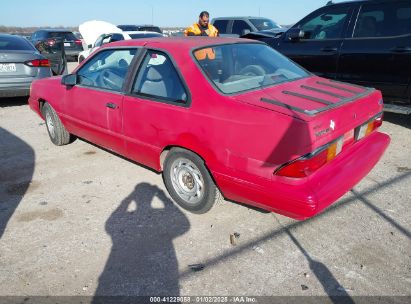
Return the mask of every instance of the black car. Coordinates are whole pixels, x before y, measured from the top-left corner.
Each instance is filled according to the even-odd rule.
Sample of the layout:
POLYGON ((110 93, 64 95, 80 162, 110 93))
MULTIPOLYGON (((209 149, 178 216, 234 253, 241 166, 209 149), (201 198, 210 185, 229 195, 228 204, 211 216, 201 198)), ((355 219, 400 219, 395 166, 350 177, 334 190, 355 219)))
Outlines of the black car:
POLYGON ((275 37, 261 33, 251 33, 242 37, 260 40, 265 42, 315 74, 326 77, 380 89, 383 93, 386 110, 410 115, 411 108, 411 0, 355 0, 348 2, 335 3, 330 2, 325 6, 313 12, 304 18, 279 37, 275 37))
POLYGON ((83 50, 82 41, 75 36, 73 32, 62 29, 42 29, 33 33, 30 39, 35 46, 37 43, 47 41, 51 39, 61 39, 63 42, 66 56, 70 59, 76 61, 79 53, 83 50))

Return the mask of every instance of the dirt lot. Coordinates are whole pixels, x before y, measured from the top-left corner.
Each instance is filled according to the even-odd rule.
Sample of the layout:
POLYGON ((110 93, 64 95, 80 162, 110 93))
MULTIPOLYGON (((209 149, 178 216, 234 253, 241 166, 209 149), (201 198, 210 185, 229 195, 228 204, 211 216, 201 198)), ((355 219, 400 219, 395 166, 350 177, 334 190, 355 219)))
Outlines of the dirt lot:
MULTIPOLYGON (((24 99, 1 99, 0 107, 0 295, 160 295, 258 295, 387 296, 411 296, 411 231, 410 212, 411 184, 411 117, 387 114, 382 130, 391 136, 392 142, 383 159, 363 181, 322 214, 310 220, 298 222, 276 214, 264 213, 230 202, 224 202, 203 215, 194 215, 181 210, 172 203, 164 187, 161 176, 155 173, 81 140, 62 147, 56 147, 50 141, 43 121, 30 111, 24 99), (236 245, 230 244, 230 234, 238 233, 239 237, 234 238, 236 245), (199 264, 194 272, 192 264, 199 264)), ((396 301, 406 301, 406 298, 395 298, 396 301)))

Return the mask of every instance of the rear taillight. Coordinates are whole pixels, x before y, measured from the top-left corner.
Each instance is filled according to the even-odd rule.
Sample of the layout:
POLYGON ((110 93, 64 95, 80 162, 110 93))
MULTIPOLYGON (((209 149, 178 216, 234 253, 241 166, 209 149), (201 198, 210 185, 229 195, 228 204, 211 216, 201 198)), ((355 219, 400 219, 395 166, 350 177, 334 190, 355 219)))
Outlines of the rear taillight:
POLYGON ((37 59, 33 60, 25 62, 25 64, 31 67, 50 67, 50 64, 48 59, 37 59))
POLYGON ((314 172, 324 165, 332 160, 341 152, 344 143, 344 139, 345 138, 341 137, 331 143, 321 147, 315 151, 299 158, 284 165, 277 169, 274 173, 275 175, 288 177, 299 178, 307 177, 314 172))
POLYGON ((363 138, 378 128, 382 125, 383 118, 383 114, 381 113, 371 119, 364 124, 360 126, 355 129, 355 140, 359 140, 363 138))
POLYGON ((82 45, 82 41, 80 40, 75 40, 75 42, 74 40, 75 44, 80 45, 82 45))
POLYGON ((296 159, 281 166, 274 172, 275 175, 296 178, 301 178, 309 176, 311 174, 327 163, 334 159, 343 149, 366 136, 382 125, 383 115, 381 112, 375 116, 364 124, 354 129, 347 132, 336 140, 317 149, 313 152, 296 159))
POLYGON ((54 39, 49 39, 48 38, 47 43, 50 47, 52 47, 56 44, 56 40, 54 39))

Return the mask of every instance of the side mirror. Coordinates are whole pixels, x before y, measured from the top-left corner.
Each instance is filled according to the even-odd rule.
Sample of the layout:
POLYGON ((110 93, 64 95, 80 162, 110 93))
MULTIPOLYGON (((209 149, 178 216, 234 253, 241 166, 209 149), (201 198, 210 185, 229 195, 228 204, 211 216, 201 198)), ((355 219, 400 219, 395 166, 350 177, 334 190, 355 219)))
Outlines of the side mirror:
POLYGON ((92 44, 88 44, 87 47, 89 49, 90 49, 94 46, 92 44))
POLYGON ((298 28, 292 28, 288 30, 285 35, 286 40, 291 41, 296 41, 301 39, 304 38, 305 32, 298 28))
POLYGON ((69 75, 65 75, 62 77, 61 84, 68 86, 73 86, 77 84, 77 75, 75 74, 67 74, 69 75))

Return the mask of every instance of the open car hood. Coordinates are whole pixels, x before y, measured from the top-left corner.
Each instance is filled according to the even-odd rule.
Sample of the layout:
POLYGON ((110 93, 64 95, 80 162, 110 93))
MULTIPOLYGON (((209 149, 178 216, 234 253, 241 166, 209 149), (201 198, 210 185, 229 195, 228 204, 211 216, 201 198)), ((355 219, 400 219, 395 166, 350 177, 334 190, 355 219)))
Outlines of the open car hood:
POLYGON ((94 44, 94 43, 99 36, 103 34, 114 33, 120 33, 124 32, 121 29, 114 25, 108 22, 95 20, 91 20, 93 21, 88 21, 83 23, 79 25, 79 31, 87 45, 94 44))

